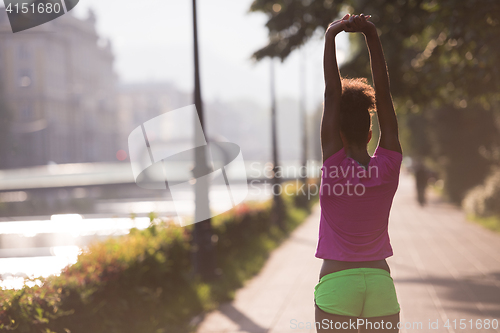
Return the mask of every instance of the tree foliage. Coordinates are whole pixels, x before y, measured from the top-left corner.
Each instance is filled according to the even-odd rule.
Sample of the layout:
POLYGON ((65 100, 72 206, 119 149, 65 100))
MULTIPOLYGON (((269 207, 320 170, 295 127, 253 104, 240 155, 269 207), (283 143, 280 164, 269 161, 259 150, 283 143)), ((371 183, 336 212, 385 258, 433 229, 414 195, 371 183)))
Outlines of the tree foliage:
MULTIPOLYGON (((393 92, 396 96, 404 95, 411 98, 414 103, 460 101, 497 93, 500 87, 499 69, 500 44, 494 42, 500 35, 500 2, 495 0, 348 0, 341 1, 323 0, 255 0, 251 6, 251 11, 260 11, 268 14, 269 44, 254 53, 254 57, 259 60, 265 57, 279 57, 284 60, 295 49, 306 42, 318 28, 324 30, 343 11, 354 13, 364 13, 372 15, 372 20, 377 26, 390 69, 393 92)), ((367 52, 360 52, 354 56, 346 67, 347 71, 359 74, 368 74, 367 52)))
MULTIPOLYGON (((500 1, 494 0, 276 0, 255 0, 251 6, 251 11, 259 11, 268 14, 269 40, 267 45, 254 53, 253 57, 258 60, 267 57, 278 57, 284 60, 295 49, 308 41, 315 31, 324 31, 328 24, 345 12, 370 14, 378 30, 384 49, 391 79, 391 88, 398 112, 402 123, 410 133, 405 149, 415 155, 432 156, 448 181, 450 197, 458 202, 468 189, 484 179, 491 163, 478 152, 490 149, 499 144, 499 130, 494 124, 498 116, 500 96, 500 44, 496 42, 500 36, 500 1), (453 163, 462 163, 466 156, 470 158, 463 167, 453 163), (467 173, 471 170, 481 170, 480 175, 467 173), (470 122, 477 123, 473 130, 467 126, 470 122)), ((341 69, 343 75, 370 77, 368 53, 361 35, 353 34, 351 39, 357 51, 341 69)))

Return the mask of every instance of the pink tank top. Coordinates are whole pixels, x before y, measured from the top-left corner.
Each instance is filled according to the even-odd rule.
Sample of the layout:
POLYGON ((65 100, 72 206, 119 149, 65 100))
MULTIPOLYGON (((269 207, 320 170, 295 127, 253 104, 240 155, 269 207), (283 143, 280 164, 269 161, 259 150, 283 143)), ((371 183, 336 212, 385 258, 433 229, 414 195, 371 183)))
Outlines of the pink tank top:
POLYGON ((385 259, 393 254, 388 233, 388 220, 393 198, 398 186, 400 169, 402 160, 402 154, 378 146, 366 169, 358 164, 354 159, 347 157, 344 148, 328 158, 323 164, 320 197, 321 216, 319 230, 319 237, 316 253, 316 258, 344 261, 368 261, 385 259))

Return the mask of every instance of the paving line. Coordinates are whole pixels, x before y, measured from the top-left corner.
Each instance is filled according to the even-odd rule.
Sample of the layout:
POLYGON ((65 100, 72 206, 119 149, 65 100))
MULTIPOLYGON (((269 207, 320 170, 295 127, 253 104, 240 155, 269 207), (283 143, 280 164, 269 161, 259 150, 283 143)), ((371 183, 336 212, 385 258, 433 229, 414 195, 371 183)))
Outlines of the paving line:
MULTIPOLYGON (((468 296, 473 302, 475 306, 484 317, 489 317, 494 318, 494 316, 488 314, 488 311, 482 303, 478 300, 473 292, 470 287, 463 283, 460 278, 460 275, 451 262, 443 253, 442 246, 438 241, 434 241, 434 246, 432 246, 430 239, 433 239, 432 235, 434 235, 429 232, 429 228, 425 228, 425 238, 423 233, 417 233, 428 245, 431 250, 440 261, 450 274, 460 286, 464 290, 468 296), (436 251, 436 248, 439 248, 439 251, 436 251)), ((500 332, 497 328, 496 332, 500 332)))
MULTIPOLYGON (((460 275, 451 262, 447 257, 443 255, 443 251, 439 242, 435 242, 435 246, 440 247, 440 251, 436 251, 434 247, 429 246, 433 252, 443 265, 453 277, 455 280, 466 293, 473 302, 476 307, 479 311, 485 318, 489 317, 491 318, 495 318, 494 316, 489 314, 489 312, 483 304, 483 303, 478 300, 474 293, 469 286, 463 283, 460 278, 460 275)), ((430 246, 430 244, 428 240, 427 237, 420 236, 425 239, 430 246)), ((500 332, 497 328, 496 332, 500 332)))
MULTIPOLYGON (((456 249, 460 254, 464 258, 473 266, 484 276, 486 281, 494 283, 500 289, 500 281, 491 278, 491 276, 486 268, 476 256, 469 251, 467 251, 464 245, 454 237, 452 237, 451 233, 446 232, 442 232, 439 234, 443 235, 452 248, 456 249)), ((442 226, 441 230, 445 230, 444 226, 440 225, 442 226)))
MULTIPOLYGON (((425 267, 419 254, 413 242, 412 238, 409 238, 408 243, 410 247, 410 255, 417 269, 419 275, 421 279, 425 281, 428 277, 425 267)), ((439 315, 445 324, 449 319, 443 307, 435 289, 434 285, 428 281, 428 283, 425 283, 427 290, 436 308, 439 315)), ((448 333, 455 333, 454 329, 451 327, 447 327, 448 333)), ((409 222, 404 225, 408 226, 409 222)), ((405 220, 410 221, 411 219, 405 220)))

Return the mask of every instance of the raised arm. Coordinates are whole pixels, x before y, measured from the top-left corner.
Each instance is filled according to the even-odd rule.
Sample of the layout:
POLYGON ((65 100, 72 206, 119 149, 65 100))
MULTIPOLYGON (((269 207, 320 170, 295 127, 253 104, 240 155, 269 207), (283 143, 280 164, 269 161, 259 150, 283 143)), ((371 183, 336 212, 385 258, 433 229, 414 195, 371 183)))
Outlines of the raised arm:
MULTIPOLYGON (((324 106, 321 124, 321 142, 323 162, 329 157, 341 149, 343 145, 340 135, 340 101, 342 90, 341 81, 336 57, 335 38, 338 33, 344 30, 344 24, 342 20, 332 22, 327 30, 325 36, 324 65, 325 93, 324 98, 324 106)), ((348 17, 347 14, 344 19, 348 17)))
POLYGON ((402 153, 398 131, 398 124, 390 90, 389 76, 385 59, 381 43, 375 26, 372 22, 368 21, 369 16, 357 15, 350 18, 349 22, 346 22, 346 31, 358 31, 364 34, 370 55, 371 67, 373 81, 376 94, 376 101, 378 121, 379 121, 380 135, 379 146, 386 149, 402 153))

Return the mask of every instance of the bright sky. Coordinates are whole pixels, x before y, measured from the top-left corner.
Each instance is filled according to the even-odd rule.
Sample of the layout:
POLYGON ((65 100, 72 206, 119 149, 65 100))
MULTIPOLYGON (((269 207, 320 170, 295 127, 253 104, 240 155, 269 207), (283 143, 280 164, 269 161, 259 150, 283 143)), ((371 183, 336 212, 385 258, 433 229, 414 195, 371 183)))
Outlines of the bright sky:
MULTIPOLYGON (((86 17, 88 8, 94 8, 98 22, 98 32, 102 35, 111 38, 116 57, 116 70, 124 82, 150 81, 171 81, 181 89, 187 91, 192 90, 193 84, 192 31, 192 0, 81 0, 74 13, 80 17, 86 17)), ((243 98, 254 100, 264 105, 269 103, 269 59, 255 64, 250 58, 252 53, 267 43, 266 15, 259 13, 247 13, 252 0, 198 0, 198 14, 203 97, 207 100, 217 99, 227 101, 243 98)), ((308 108, 315 109, 322 100, 323 92, 322 56, 323 50, 323 41, 319 38, 305 46, 305 53, 307 73, 306 79, 308 108)), ((276 75, 278 97, 299 97, 300 54, 296 52, 282 64, 277 61, 276 75)), ((347 39, 344 33, 339 39, 339 61, 346 55, 347 39)))

